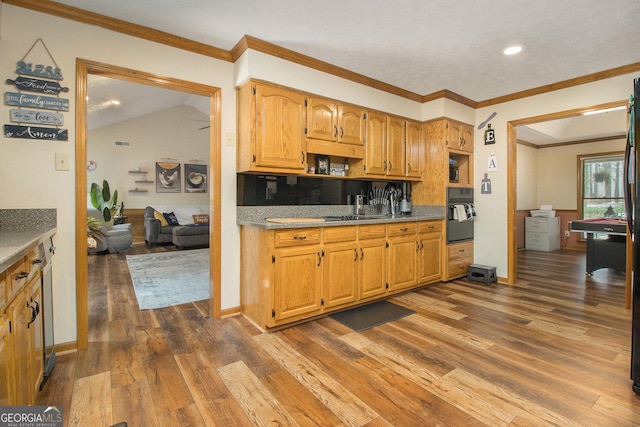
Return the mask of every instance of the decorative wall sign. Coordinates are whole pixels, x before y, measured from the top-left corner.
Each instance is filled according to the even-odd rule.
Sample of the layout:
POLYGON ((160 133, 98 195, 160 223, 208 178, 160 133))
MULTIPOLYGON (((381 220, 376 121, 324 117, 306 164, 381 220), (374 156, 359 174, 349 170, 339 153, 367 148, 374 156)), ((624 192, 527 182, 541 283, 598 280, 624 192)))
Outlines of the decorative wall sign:
POLYGON ((197 164, 189 164, 185 163, 184 167, 185 179, 185 193, 207 193, 207 165, 197 164))
POLYGON ((64 119, 63 114, 49 111, 36 111, 32 110, 10 109, 10 118, 11 122, 22 123, 54 125, 58 125, 60 126, 64 124, 64 119))
POLYGON ((180 163, 158 162, 156 164, 156 174, 157 178, 156 188, 156 192, 161 193, 177 193, 181 192, 180 163))
POLYGON ((49 97, 45 96, 12 92, 5 92, 5 104, 15 106, 56 110, 69 111, 69 100, 64 98, 49 97))
POLYGON ((17 89, 40 93, 57 95, 61 92, 69 92, 69 87, 61 87, 59 83, 34 78, 24 77, 17 77, 15 80, 7 79, 5 84, 14 84, 17 89))
MULTIPOLYGON (((61 71, 58 67, 46 66, 42 64, 36 64, 34 67, 32 63, 27 63, 23 60, 17 62, 17 66, 16 71, 17 74, 28 75, 38 77, 48 78, 58 80, 63 80, 61 71)), ((25 58, 33 47, 33 46, 25 56, 25 58)), ((43 42, 39 38, 36 42, 39 41, 43 42)))
POLYGON ((41 127, 37 127, 13 125, 6 125, 5 123, 4 128, 5 137, 10 138, 28 139, 37 140, 43 140, 68 141, 68 130, 66 129, 41 127))
POLYGON ((483 178, 481 182, 481 194, 492 194, 491 181, 488 177, 488 173, 485 173, 483 178))
POLYGON ((491 154, 488 158, 487 171, 491 172, 495 172, 498 171, 498 161, 497 156, 492 153, 491 154))

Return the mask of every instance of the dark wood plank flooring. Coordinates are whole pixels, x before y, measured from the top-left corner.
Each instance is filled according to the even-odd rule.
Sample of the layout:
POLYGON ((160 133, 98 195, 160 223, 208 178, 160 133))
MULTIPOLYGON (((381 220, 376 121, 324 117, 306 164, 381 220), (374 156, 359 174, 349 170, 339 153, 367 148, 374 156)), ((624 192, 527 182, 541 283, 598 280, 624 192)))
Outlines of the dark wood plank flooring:
MULTIPOLYGON (((125 254, 89 257, 90 306, 90 344, 89 349, 59 356, 58 365, 40 393, 37 405, 63 405, 66 426, 108 426, 125 420, 129 426, 246 426, 250 425, 449 426, 640 426, 640 398, 632 392, 629 376, 631 311, 624 309, 624 275, 605 269, 586 277, 583 253, 563 250, 550 253, 521 251, 519 255, 519 282, 513 287, 455 280, 391 298, 393 302, 414 309, 417 314, 359 333, 327 317, 272 333, 261 333, 240 315, 215 321, 207 316, 207 303, 201 302, 156 310, 139 311, 127 267, 125 254)), ((143 245, 134 245, 131 254, 150 251, 143 245)))

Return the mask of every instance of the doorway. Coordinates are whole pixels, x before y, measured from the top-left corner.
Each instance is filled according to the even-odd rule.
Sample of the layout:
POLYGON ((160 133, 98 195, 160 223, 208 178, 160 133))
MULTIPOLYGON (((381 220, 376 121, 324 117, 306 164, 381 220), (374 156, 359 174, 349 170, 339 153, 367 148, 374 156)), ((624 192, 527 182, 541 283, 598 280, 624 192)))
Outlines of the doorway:
POLYGON ((507 122, 507 138, 508 150, 507 155, 508 159, 507 166, 507 186, 508 196, 507 205, 508 209, 507 226, 508 258, 508 272, 507 283, 511 285, 515 284, 517 280, 517 189, 517 153, 518 127, 550 122, 578 116, 584 113, 627 105, 627 101, 617 101, 604 104, 537 116, 507 122))
POLYGON ((209 284, 211 297, 209 307, 210 316, 219 319, 221 310, 221 263, 220 248, 221 222, 220 217, 221 145, 220 126, 221 92, 219 88, 100 63, 78 59, 76 65, 76 197, 76 299, 77 321, 77 349, 84 349, 88 347, 87 254, 86 248, 87 190, 87 111, 88 75, 95 75, 203 96, 209 98, 209 158, 211 182, 210 186, 209 209, 211 213, 210 254, 210 273, 209 284))

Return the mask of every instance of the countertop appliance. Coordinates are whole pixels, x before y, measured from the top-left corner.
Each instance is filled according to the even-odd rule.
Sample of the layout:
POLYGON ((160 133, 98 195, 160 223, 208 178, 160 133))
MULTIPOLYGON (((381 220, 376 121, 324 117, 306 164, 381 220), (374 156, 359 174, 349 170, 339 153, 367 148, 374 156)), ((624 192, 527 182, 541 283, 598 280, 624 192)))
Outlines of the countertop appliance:
POLYGON ((447 187, 447 209, 446 238, 447 244, 455 243, 464 241, 473 240, 474 234, 474 221, 476 214, 474 204, 473 188, 451 187, 447 187))
POLYGON ((634 90, 630 102, 630 124, 625 152, 625 204, 627 222, 632 238, 633 265, 632 270, 632 315, 631 348, 631 377, 635 393, 640 394, 640 257, 640 153, 638 153, 638 145, 640 141, 637 134, 640 130, 640 78, 635 78, 634 83, 634 90))

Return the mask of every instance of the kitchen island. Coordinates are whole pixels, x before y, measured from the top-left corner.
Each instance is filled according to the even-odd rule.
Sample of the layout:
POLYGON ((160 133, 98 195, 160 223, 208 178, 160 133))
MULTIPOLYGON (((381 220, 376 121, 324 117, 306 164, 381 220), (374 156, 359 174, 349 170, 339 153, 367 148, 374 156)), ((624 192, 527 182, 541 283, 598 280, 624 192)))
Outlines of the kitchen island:
POLYGON ((284 207, 238 207, 238 223, 241 227, 241 298, 242 312, 260 328, 267 329, 306 320, 387 297, 393 294, 440 281, 442 272, 443 231, 444 207, 432 206, 415 208, 411 215, 398 216, 352 217, 348 207, 322 206, 288 206, 284 207), (272 218, 285 221, 272 222, 272 218))

